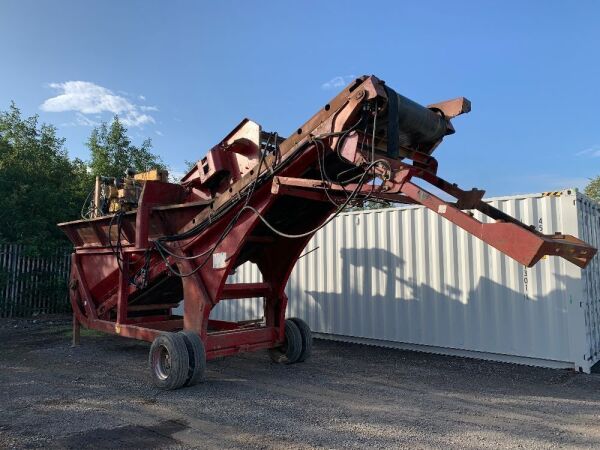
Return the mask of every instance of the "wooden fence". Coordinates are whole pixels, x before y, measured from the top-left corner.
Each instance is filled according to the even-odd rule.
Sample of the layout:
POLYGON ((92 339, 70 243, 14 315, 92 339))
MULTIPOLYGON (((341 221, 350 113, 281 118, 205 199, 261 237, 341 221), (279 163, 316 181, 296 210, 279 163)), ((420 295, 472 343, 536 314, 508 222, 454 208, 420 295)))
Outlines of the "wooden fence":
POLYGON ((70 305, 67 293, 67 288, 70 266, 70 255, 68 250, 61 250, 50 256, 31 256, 23 245, 11 244, 0 244, 0 317, 29 317, 40 314, 46 314, 66 312, 70 310, 70 305))

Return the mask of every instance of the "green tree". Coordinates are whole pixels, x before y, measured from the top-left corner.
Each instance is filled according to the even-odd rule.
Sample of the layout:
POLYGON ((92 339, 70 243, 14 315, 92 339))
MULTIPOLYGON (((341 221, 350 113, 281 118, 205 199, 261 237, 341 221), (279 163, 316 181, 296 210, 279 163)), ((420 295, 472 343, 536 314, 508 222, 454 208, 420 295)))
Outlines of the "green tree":
POLYGON ((595 200, 600 202, 600 176, 597 176, 597 177, 591 180, 589 184, 585 187, 584 192, 585 194, 595 200))
POLYGON ((185 167, 186 173, 190 171, 196 167, 198 163, 197 159, 196 161, 194 161, 184 160, 185 167))
POLYGON ((127 129, 116 115, 110 125, 104 122, 99 126, 93 129, 87 143, 91 156, 89 166, 94 177, 98 175, 116 177, 122 177, 126 169, 131 168, 139 172, 155 169, 162 169, 166 168, 160 157, 152 153, 152 144, 151 139, 147 139, 139 146, 133 145, 127 134, 127 129))
POLYGON ((53 126, 38 123, 38 116, 23 118, 19 109, 12 103, 7 111, 0 112, 0 242, 26 244, 31 251, 42 253, 52 250, 67 243, 63 233, 55 226, 58 222, 70 220, 79 216, 79 211, 87 193, 86 191, 91 179, 82 161, 71 161, 64 146, 64 139, 58 137, 53 126))

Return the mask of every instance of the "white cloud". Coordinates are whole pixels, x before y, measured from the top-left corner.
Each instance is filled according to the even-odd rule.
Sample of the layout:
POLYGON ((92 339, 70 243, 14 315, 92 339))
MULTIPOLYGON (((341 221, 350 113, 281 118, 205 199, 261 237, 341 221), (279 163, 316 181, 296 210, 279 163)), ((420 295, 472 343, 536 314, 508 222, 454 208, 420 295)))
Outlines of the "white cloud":
POLYGON ((139 100, 144 101, 146 100, 146 97, 143 95, 139 95, 138 98, 139 100))
POLYGON ((353 75, 347 75, 343 76, 336 76, 321 85, 321 88, 325 90, 338 89, 345 87, 351 81, 356 77, 353 75))
POLYGON ((93 114, 108 111, 117 114, 135 108, 130 102, 123 97, 114 94, 109 90, 90 82, 78 81, 69 81, 64 83, 51 83, 50 87, 59 91, 59 95, 48 99, 41 105, 41 109, 48 112, 78 111, 84 114, 93 114))
MULTIPOLYGON (((84 115, 105 113, 118 114, 121 120, 126 126, 135 127, 140 127, 146 124, 155 123, 155 119, 145 112, 154 111, 158 109, 143 109, 122 96, 117 95, 110 90, 91 82, 83 81, 69 81, 62 83, 50 83, 50 87, 58 91, 58 95, 45 100, 40 107, 45 112, 59 112, 74 111, 78 113, 76 120, 79 125, 89 125, 93 122, 84 115)), ((147 108, 157 108, 155 107, 143 107, 147 108)))
POLYGON ((146 124, 155 123, 155 121, 153 117, 149 115, 145 114, 141 114, 136 111, 129 112, 123 117, 119 116, 122 123, 129 127, 140 127, 146 124))
POLYGON ((97 120, 90 119, 89 117, 84 115, 80 113, 76 113, 75 118, 73 121, 62 123, 61 126, 69 127, 80 126, 88 126, 92 127, 97 126, 100 124, 101 117, 96 116, 97 120))
POLYGON ((139 107, 141 111, 147 112, 158 111, 159 109, 155 106, 148 106, 142 105, 139 107))
POLYGON ((156 130, 155 133, 159 136, 164 136, 163 132, 162 132, 158 130, 156 130))
POLYGON ((596 144, 584 150, 583 150, 576 153, 576 157, 577 156, 600 157, 600 144, 596 144))
POLYGON ((99 125, 99 122, 91 119, 88 117, 80 113, 76 113, 76 124, 79 125, 85 126, 89 126, 93 127, 99 125))

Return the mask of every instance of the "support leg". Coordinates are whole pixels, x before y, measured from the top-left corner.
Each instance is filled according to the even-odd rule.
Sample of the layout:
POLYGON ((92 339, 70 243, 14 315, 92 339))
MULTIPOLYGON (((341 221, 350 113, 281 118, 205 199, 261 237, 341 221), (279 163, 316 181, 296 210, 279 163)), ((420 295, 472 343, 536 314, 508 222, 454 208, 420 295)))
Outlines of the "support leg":
MULTIPOLYGON (((201 275, 197 273, 188 277, 182 278, 184 295, 184 329, 190 331, 194 332, 201 336, 202 340, 206 342, 208 331, 208 324, 210 312, 212 308, 212 303, 205 288, 201 275)), ((187 261, 183 261, 178 266, 183 272, 189 272, 194 269, 187 261)))
POLYGON ((80 330, 81 326, 75 315, 76 314, 73 314, 72 331, 72 347, 75 347, 80 345, 80 330))
POLYGON ((130 255, 127 253, 122 253, 122 267, 119 273, 119 286, 117 302, 117 324, 124 324, 127 320, 128 304, 129 282, 129 267, 130 255))
POLYGON ((265 307, 264 314, 267 327, 268 326, 279 328, 279 341, 283 341, 285 334, 284 323, 285 325, 285 313, 287 305, 287 297, 285 293, 280 296, 267 296, 265 299, 265 307))

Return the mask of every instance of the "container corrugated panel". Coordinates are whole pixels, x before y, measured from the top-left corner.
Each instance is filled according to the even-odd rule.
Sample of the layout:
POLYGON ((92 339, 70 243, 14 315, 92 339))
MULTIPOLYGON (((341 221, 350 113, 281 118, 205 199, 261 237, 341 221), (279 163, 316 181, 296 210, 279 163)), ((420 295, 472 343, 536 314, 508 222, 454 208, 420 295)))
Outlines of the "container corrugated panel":
MULTIPOLYGON (((584 271, 560 258, 545 258, 532 268, 522 266, 424 207, 404 207, 342 214, 317 233, 306 248, 308 253, 300 259, 292 274, 287 289, 289 300, 288 315, 303 318, 317 334, 337 339, 411 348, 549 366, 574 366, 586 371, 598 360, 600 347, 600 272, 598 258, 584 271)), ((597 246, 600 215, 597 204, 571 189, 555 193, 505 197, 486 200, 492 205, 547 234, 558 232, 574 234, 597 246)), ((228 320, 245 320, 262 316, 262 299, 221 302, 213 312, 213 317, 228 320)), ((260 275, 253 265, 247 264, 235 274, 237 281, 258 282, 260 275)))
MULTIPOLYGON (((597 362, 600 358, 600 265, 599 258, 595 257, 587 268, 583 271, 583 299, 586 336, 586 342, 589 349, 587 356, 592 363, 597 362)), ((579 237, 597 248, 600 247, 600 205, 583 195, 577 194, 577 202, 579 225, 579 237)))

